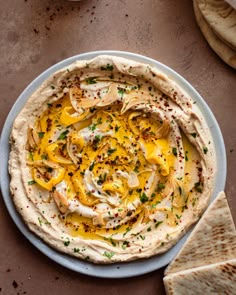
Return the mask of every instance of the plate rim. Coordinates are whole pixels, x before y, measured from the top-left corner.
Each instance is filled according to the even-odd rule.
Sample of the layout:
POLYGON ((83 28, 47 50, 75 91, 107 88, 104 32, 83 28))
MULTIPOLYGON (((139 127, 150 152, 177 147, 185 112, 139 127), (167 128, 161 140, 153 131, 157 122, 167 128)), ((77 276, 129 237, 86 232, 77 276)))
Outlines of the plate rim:
POLYGON ((208 125, 216 148, 216 159, 221 159, 220 164, 220 169, 216 173, 215 186, 211 201, 215 198, 220 191, 224 190, 226 181, 226 168, 227 164, 224 140, 218 123, 212 111, 196 89, 182 76, 168 66, 158 61, 146 56, 139 54, 125 51, 109 50, 101 50, 99 51, 92 51, 78 54, 60 61, 44 71, 33 80, 21 93, 13 105, 6 119, 2 130, 0 142, 0 185, 4 202, 9 214, 19 230, 39 251, 55 262, 71 270, 90 276, 104 278, 127 278, 145 274, 159 269, 167 265, 175 256, 181 248, 191 231, 189 231, 169 250, 163 254, 152 256, 151 258, 141 259, 129 262, 125 262, 112 264, 94 264, 68 255, 58 251, 48 245, 28 228, 14 206, 9 189, 8 159, 10 149, 9 138, 13 122, 29 97, 51 74, 77 60, 91 59, 99 55, 110 55, 122 57, 149 64, 168 75, 172 79, 192 97, 197 100, 197 105, 203 115, 206 122, 211 124, 208 125))

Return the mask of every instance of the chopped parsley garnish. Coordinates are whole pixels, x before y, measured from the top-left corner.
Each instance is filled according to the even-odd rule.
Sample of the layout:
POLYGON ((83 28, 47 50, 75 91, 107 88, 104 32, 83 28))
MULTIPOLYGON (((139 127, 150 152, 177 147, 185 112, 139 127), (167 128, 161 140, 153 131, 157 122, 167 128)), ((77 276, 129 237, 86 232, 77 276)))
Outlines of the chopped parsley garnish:
POLYGON ((188 159, 188 151, 186 151, 185 154, 185 160, 187 163, 188 159))
POLYGON ((122 99, 125 92, 125 90, 123 89, 118 89, 118 93, 121 97, 122 99))
POLYGON ((165 188, 165 184, 161 183, 158 183, 157 188, 158 193, 159 192, 165 188))
POLYGON ((45 133, 46 132, 38 132, 38 134, 39 138, 43 138, 45 133))
POLYGON ((182 188, 180 186, 178 187, 180 195, 182 195, 182 188))
POLYGON ((157 221, 156 225, 155 223, 155 228, 157 228, 161 223, 162 225, 163 221, 157 221))
POLYGON ((116 243, 115 242, 112 238, 113 237, 107 237, 109 238, 104 237, 104 240, 108 241, 115 247, 116 247, 116 243))
POLYGON ((116 150, 117 149, 108 149, 107 154, 109 155, 113 154, 116 150))
POLYGON ((97 125, 102 124, 102 118, 100 118, 102 117, 98 118, 97 123, 97 125))
POLYGON ((203 147, 203 151, 205 155, 206 153, 207 155, 208 149, 207 147, 203 147))
POLYGON ((94 169, 95 161, 93 161, 91 165, 89 167, 89 171, 92 171, 94 169))
POLYGON ((119 132, 118 131, 121 126, 116 125, 115 128, 115 132, 119 132))
POLYGON ((102 185, 106 180, 107 177, 107 173, 102 174, 104 175, 100 174, 99 177, 99 178, 97 182, 98 185, 102 185))
POLYGON ((122 249, 124 249, 124 250, 131 245, 129 243, 128 241, 124 241, 122 245, 122 249))
POLYGON ((75 248, 73 249, 74 253, 79 253, 80 251, 80 249, 79 248, 75 248))
POLYGON ((32 185, 36 183, 36 181, 34 180, 30 180, 29 182, 28 180, 28 185, 32 185))
POLYGON ((64 244, 65 246, 69 246, 70 242, 69 240, 65 241, 64 240, 64 244))
POLYGON ((51 89, 55 89, 55 86, 53 85, 51 85, 51 89))
POLYGON ((150 232, 152 230, 150 226, 148 229, 147 227, 147 232, 150 232))
POLYGON ((139 173, 139 168, 138 170, 139 166, 135 166, 134 171, 135 173, 139 173))
POLYGON ((42 226, 42 221, 40 217, 38 217, 38 221, 40 226, 42 226))
POLYGON ((172 150, 173 155, 176 156, 178 155, 177 150, 177 148, 173 147, 172 150))
POLYGON ((181 215, 175 214, 177 215, 175 216, 179 219, 183 216, 181 215))
POLYGON ((95 138, 95 139, 98 143, 101 139, 101 135, 96 135, 95 138))
POLYGON ((87 84, 96 84, 97 82, 96 83, 96 78, 94 77, 90 77, 86 79, 87 84))
POLYGON ((88 127, 90 129, 88 130, 94 131, 96 129, 97 125, 98 124, 93 124, 88 127))
POLYGON ((199 182, 198 182, 194 184, 194 187, 197 192, 202 193, 202 184, 199 182))
POLYGON ((103 70, 112 71, 114 67, 112 66, 114 65, 107 64, 104 68, 102 65, 101 70, 103 70))
POLYGON ((116 244, 112 238, 109 238, 109 240, 114 247, 116 247, 116 244))
POLYGON ((62 140, 66 138, 68 133, 69 133, 69 130, 64 130, 66 131, 62 132, 58 138, 58 140, 62 140))
POLYGON ((155 208, 160 202, 161 204, 161 201, 157 201, 157 202, 151 205, 151 208, 155 208))
POLYGON ((131 231, 132 228, 131 227, 127 227, 125 233, 124 232, 123 237, 130 231, 131 231))
POLYGON ((91 107, 90 110, 91 114, 92 113, 97 110, 96 109, 95 107, 91 107))
POLYGON ((140 196, 140 200, 143 204, 144 203, 148 201, 148 199, 147 195, 143 192, 140 196))
POLYGON ((192 135, 195 139, 197 137, 197 133, 191 133, 191 137, 192 135))
POLYGON ((42 154, 41 157, 42 160, 47 160, 48 158, 47 154, 42 154))
POLYGON ((29 152, 29 159, 32 161, 34 161, 33 154, 32 152, 29 152))
POLYGON ((115 254, 116 253, 112 252, 105 251, 103 254, 103 256, 105 256, 109 259, 111 259, 115 254))

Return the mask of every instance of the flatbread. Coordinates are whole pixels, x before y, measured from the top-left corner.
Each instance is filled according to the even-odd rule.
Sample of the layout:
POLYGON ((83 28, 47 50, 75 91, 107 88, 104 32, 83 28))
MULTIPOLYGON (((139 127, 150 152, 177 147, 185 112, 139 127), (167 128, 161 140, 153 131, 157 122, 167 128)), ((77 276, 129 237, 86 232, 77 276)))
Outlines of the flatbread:
POLYGON ((235 10, 236 8, 236 0, 226 0, 226 2, 228 2, 235 10))
POLYGON ((217 36, 225 42, 236 51, 236 10, 224 0, 197 0, 198 5, 201 12, 205 19, 217 36))
POLYGON ((169 275, 164 278, 164 283, 167 295, 187 295, 218 294, 228 294, 232 295, 236 294, 236 259, 235 259, 224 262, 218 263, 196 268, 195 269, 183 271, 178 273, 169 275))
POLYGON ((197 0, 193 1, 194 6, 194 10, 196 18, 196 20, 201 31, 210 46, 221 59, 230 66, 235 69, 236 69, 236 51, 234 50, 226 44, 218 37, 217 36, 208 24, 206 20, 204 18, 199 8, 197 0))
POLYGON ((208 208, 190 235, 182 248, 175 258, 169 265, 165 271, 165 276, 173 273, 214 263, 221 262, 236 258, 236 232, 234 224, 225 194, 222 191, 208 208))

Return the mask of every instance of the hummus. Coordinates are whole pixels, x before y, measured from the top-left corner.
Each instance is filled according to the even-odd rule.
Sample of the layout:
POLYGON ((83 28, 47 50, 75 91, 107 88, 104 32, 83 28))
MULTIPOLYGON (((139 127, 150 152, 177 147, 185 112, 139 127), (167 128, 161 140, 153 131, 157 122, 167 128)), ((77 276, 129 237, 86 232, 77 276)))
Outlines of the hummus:
POLYGON ((98 263, 109 263, 133 260, 162 253, 171 248, 198 219, 208 205, 214 183, 215 166, 215 152, 210 133, 202 116, 194 101, 171 79, 151 66, 118 57, 108 56, 99 56, 91 60, 77 61, 49 77, 29 99, 15 120, 11 136, 11 150, 9 164, 11 179, 10 189, 17 209, 30 229, 50 245, 58 250, 83 259, 98 263))

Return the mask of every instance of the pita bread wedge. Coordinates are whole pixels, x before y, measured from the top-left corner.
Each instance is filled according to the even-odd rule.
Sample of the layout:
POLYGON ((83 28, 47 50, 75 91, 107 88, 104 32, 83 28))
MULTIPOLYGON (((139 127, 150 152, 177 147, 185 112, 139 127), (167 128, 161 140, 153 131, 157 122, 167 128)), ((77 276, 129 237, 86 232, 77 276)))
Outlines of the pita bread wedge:
POLYGON ((209 264, 221 262, 236 258, 236 231, 229 207, 224 192, 221 192, 208 208, 190 235, 182 248, 175 258, 169 265, 165 271, 165 275, 167 275, 185 270, 202 266, 209 264))
POLYGON ((203 16, 212 29, 216 35, 236 51, 236 10, 224 0, 197 0, 199 8, 203 16))
POLYGON ((235 10, 236 8, 236 0, 226 0, 226 2, 230 4, 235 10))
POLYGON ((228 260, 229 261, 209 265, 200 267, 193 269, 184 271, 169 275, 164 278, 164 283, 167 295, 199 295, 206 294, 210 295, 221 294, 228 294, 232 295, 236 294, 236 259, 228 260))
POLYGON ((214 32, 209 25, 203 16, 199 8, 197 0, 193 0, 194 5, 194 9, 196 20, 201 31, 210 46, 221 59, 230 66, 235 69, 236 69, 236 51, 223 42, 214 32))

